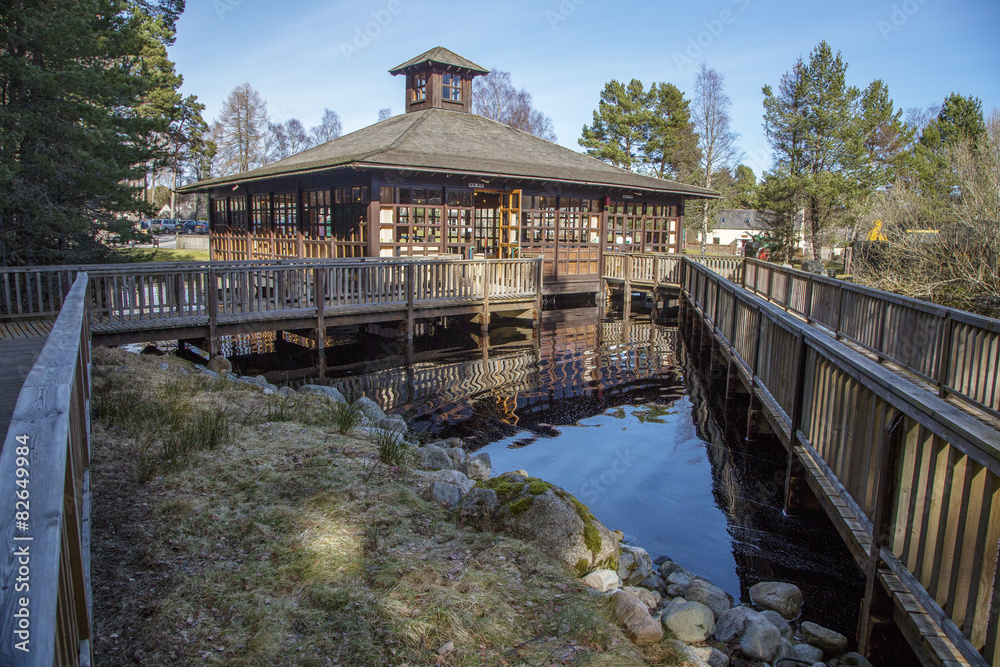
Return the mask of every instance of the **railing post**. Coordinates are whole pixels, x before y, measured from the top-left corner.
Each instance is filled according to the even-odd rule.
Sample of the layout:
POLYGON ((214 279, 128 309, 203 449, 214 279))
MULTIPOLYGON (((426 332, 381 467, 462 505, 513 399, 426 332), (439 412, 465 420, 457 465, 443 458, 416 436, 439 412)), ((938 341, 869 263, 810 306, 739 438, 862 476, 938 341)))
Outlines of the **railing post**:
POLYGON ((866 655, 872 653, 872 635, 876 624, 892 623, 892 602, 882 588, 878 573, 881 547, 888 545, 892 530, 892 510, 897 489, 896 464, 902 439, 902 428, 905 416, 897 412, 895 417, 884 427, 879 446, 874 510, 872 520, 873 533, 866 570, 866 593, 863 601, 858 631, 859 651, 866 655))
POLYGON ((210 354, 213 356, 219 354, 219 344, 217 335, 218 313, 218 285, 215 269, 209 269, 206 278, 206 283, 209 323, 210 354))
POLYGON ((810 278, 807 283, 806 290, 804 315, 806 319, 807 323, 812 323, 811 310, 812 312, 812 299, 814 280, 810 278))
POLYGON ((838 284, 838 303, 835 321, 835 339, 838 340, 841 338, 842 321, 844 294, 845 289, 843 284, 838 284))
POLYGON ((941 338, 941 346, 939 350, 937 377, 938 392, 940 397, 943 398, 947 395, 948 379, 948 375, 951 369, 951 356, 953 320, 950 311, 948 311, 943 322, 943 330, 941 338))
POLYGON ((535 287, 536 291, 536 312, 535 325, 536 329, 540 330, 543 304, 543 257, 536 258, 536 283, 535 287))
POLYGON ((317 332, 316 336, 317 348, 321 351, 325 349, 325 333, 326 335, 325 320, 326 286, 326 269, 322 267, 314 267, 314 297, 317 313, 317 332))
POLYGON ((415 266, 411 259, 406 265, 405 276, 406 287, 407 309, 406 332, 408 341, 412 341, 414 337, 415 320, 414 315, 415 293, 415 266))
POLYGON ((623 322, 628 322, 630 317, 631 305, 631 275, 633 264, 633 256, 626 253, 625 258, 623 305, 623 322))
POLYGON ((483 294, 481 330, 484 337, 488 333, 490 317, 489 304, 490 281, 489 268, 490 270, 489 258, 484 258, 482 265, 483 267, 483 294))
POLYGON ((785 286, 784 307, 786 311, 790 310, 794 275, 787 271, 782 272, 785 277, 785 286))

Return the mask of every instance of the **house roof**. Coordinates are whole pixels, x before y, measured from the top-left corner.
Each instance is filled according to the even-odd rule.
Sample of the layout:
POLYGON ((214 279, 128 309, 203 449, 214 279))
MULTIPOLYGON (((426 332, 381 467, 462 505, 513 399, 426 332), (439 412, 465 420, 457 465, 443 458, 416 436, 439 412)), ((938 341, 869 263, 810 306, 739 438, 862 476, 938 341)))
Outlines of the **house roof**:
POLYGON ((389 73, 395 75, 409 71, 427 63, 432 63, 465 70, 478 74, 488 74, 489 70, 443 47, 438 46, 390 70, 389 73))
POLYGON ((766 228, 766 224, 761 213, 755 210, 747 209, 725 209, 718 212, 713 229, 718 230, 760 230, 766 228))
POLYGON ((632 189, 637 191, 671 193, 703 198, 722 198, 713 190, 642 175, 621 169, 556 144, 475 114, 431 108, 396 116, 276 162, 251 171, 207 180, 180 188, 180 192, 204 191, 212 187, 282 176, 350 167, 450 173, 478 177, 510 177, 632 189))

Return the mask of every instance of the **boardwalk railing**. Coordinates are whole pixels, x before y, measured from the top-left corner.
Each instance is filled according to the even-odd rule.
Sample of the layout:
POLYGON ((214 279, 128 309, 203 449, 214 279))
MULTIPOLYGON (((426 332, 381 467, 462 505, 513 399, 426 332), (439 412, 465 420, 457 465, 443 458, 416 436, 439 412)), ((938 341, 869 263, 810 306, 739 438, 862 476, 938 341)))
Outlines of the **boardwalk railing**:
POLYGON ((602 277, 606 280, 621 281, 642 286, 672 285, 676 286, 681 284, 681 271, 682 257, 706 266, 722 275, 728 277, 738 276, 742 266, 742 259, 737 257, 722 257, 649 253, 605 253, 602 277))
POLYGON ((304 260, 261 263, 251 262, 103 265, 87 267, 41 267, 0 270, 4 288, 0 296, 0 318, 55 316, 62 302, 59 286, 83 269, 89 274, 88 293, 94 332, 187 326, 198 326, 315 314, 320 310, 327 314, 397 307, 403 309, 530 299, 541 293, 540 259, 468 260, 457 258, 395 258, 391 259, 304 260))
MULTIPOLYGON (((924 664, 1000 665, 1000 579, 997 574, 1000 533, 1000 434, 972 416, 786 312, 694 262, 685 261, 684 292, 725 354, 774 420, 776 433, 811 474, 809 481, 869 578, 861 629, 861 648, 865 650, 877 615, 900 617, 900 628, 924 664), (894 603, 895 611, 873 607, 880 595, 894 603)), ((839 287, 821 279, 810 288, 800 275, 767 271, 767 265, 751 264, 748 284, 772 295, 810 293, 814 301, 822 289, 839 287)), ((785 299, 797 313, 809 312, 809 300, 785 299)), ((865 315, 843 304, 844 320, 865 315)), ((844 289, 845 302, 861 293, 844 289)), ((887 306, 877 305, 873 313, 886 313, 887 306)))
POLYGON ((90 487, 89 466, 90 340, 86 273, 79 275, 67 295, 49 337, 21 390, 0 455, 0 522, 3 546, 0 606, 0 664, 11 667, 92 664, 89 552, 90 530, 90 487))
POLYGON ((1000 321, 914 299, 755 260, 746 260, 743 282, 745 288, 810 321, 826 326, 839 337, 849 340, 901 366, 937 387, 941 396, 954 395, 996 416, 1000 416, 1000 321))

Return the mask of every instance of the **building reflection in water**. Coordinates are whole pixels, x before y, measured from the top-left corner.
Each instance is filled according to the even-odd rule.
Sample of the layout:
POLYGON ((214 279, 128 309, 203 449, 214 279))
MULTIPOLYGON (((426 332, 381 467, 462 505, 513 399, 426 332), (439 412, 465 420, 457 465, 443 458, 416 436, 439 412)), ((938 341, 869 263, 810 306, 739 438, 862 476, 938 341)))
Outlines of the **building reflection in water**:
MULTIPOLYGON (((746 442, 736 428, 727 428, 723 404, 711 405, 718 392, 709 392, 709 381, 688 354, 677 330, 643 321, 599 321, 597 309, 545 313, 540 331, 510 328, 493 331, 487 340, 467 330, 432 327, 409 348, 397 341, 370 335, 346 340, 328 351, 321 365, 316 363, 316 351, 267 334, 227 342, 236 369, 245 374, 263 373, 271 382, 293 386, 317 382, 334 386, 348 396, 368 395, 390 412, 404 416, 414 429, 442 437, 461 436, 471 448, 509 439, 508 447, 542 447, 564 427, 624 405, 671 406, 687 394, 693 426, 703 444, 702 464, 710 468, 712 492, 725 525, 739 583, 739 595, 747 602, 749 587, 761 580, 791 581, 803 588, 810 619, 853 636, 864 582, 841 539, 823 513, 789 517, 783 513, 780 475, 784 470, 784 451, 772 442, 746 442)), ((657 509, 651 507, 636 530, 641 544, 643 531, 657 531, 657 509)), ((530 472, 545 477, 544 468, 530 472)))

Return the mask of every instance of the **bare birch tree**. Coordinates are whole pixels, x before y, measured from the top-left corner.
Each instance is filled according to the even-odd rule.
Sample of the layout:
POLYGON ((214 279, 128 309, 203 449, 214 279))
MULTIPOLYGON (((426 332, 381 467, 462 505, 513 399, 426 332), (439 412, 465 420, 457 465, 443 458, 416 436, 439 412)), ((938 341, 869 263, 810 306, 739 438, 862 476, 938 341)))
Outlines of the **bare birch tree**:
POLYGON ((525 89, 516 89, 512 82, 510 73, 494 69, 490 74, 476 78, 473 83, 474 113, 553 142, 557 140, 552 120, 542 112, 534 108, 532 97, 525 89))
MULTIPOLYGON (((722 169, 728 170, 735 166, 742 154, 737 145, 738 133, 732 130, 730 114, 731 100, 724 90, 724 83, 722 75, 702 62, 696 78, 692 107, 692 120, 699 138, 699 147, 701 151, 701 168, 703 185, 707 188, 711 188, 714 174, 722 169)), ((701 241, 701 254, 705 255, 710 205, 706 200, 702 206, 701 241)))
POLYGON ((265 161, 264 142, 268 121, 267 104, 263 97, 248 83, 244 83, 234 89, 225 100, 219 120, 223 135, 219 148, 224 173, 242 173, 261 165, 265 161))

